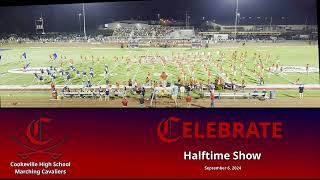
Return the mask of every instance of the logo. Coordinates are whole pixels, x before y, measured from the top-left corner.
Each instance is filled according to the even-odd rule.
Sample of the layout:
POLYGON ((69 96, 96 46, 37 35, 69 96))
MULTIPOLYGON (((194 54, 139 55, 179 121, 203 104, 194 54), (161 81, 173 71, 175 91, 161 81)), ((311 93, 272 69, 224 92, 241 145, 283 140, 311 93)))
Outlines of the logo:
POLYGON ((17 153, 17 156, 22 159, 25 160, 29 159, 32 156, 40 155, 44 155, 49 157, 52 159, 56 160, 61 158, 63 153, 57 152, 54 150, 64 143, 64 140, 59 141, 55 141, 51 138, 48 138, 43 135, 47 134, 47 130, 46 129, 52 120, 51 120, 47 118, 41 118, 38 120, 34 120, 27 126, 26 131, 26 141, 28 142, 24 142, 18 138, 13 139, 19 144, 19 145, 25 149, 25 152, 17 153))
POLYGON ((159 139, 163 142, 168 143, 173 143, 184 140, 189 139, 207 140, 208 139, 264 139, 268 138, 273 139, 279 139, 283 138, 283 122, 279 121, 218 121, 210 121, 188 120, 182 120, 179 118, 172 116, 168 118, 163 120, 158 124, 157 129, 157 135, 159 139))
POLYGON ((173 117, 169 117, 169 118, 164 120, 159 123, 157 130, 157 134, 161 141, 168 143, 172 143, 177 142, 180 138, 180 136, 174 137, 172 137, 172 123, 177 123, 181 120, 179 118, 173 117))

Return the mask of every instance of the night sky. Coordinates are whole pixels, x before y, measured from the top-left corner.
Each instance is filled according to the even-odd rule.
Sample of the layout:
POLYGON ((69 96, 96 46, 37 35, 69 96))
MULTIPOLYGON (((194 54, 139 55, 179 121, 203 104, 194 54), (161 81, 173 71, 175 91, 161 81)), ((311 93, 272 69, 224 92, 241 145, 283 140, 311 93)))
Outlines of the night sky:
MULTIPOLYGON (((184 20, 186 10, 190 14, 192 23, 199 23, 204 16, 206 21, 215 19, 216 23, 221 24, 234 24, 234 20, 236 4, 236 0, 154 0, 150 1, 90 3, 86 5, 87 30, 95 30, 99 25, 111 22, 114 20, 122 20, 135 19, 144 20, 157 19, 158 12, 162 18, 172 18, 176 20, 184 20)), ((46 32, 75 32, 79 31, 79 18, 77 14, 82 11, 82 4, 60 4, 58 5, 45 5, 0 7, 0 32, 12 33, 25 32, 34 32, 34 19, 42 14, 45 20, 46 32)), ((305 24, 306 18, 308 19, 308 24, 317 24, 317 9, 316 0, 239 0, 239 14, 246 19, 241 19, 240 24, 269 24, 271 15, 273 18, 273 24, 305 24), (253 17, 249 22, 247 17, 253 17), (256 18, 261 16, 261 19, 256 18)))

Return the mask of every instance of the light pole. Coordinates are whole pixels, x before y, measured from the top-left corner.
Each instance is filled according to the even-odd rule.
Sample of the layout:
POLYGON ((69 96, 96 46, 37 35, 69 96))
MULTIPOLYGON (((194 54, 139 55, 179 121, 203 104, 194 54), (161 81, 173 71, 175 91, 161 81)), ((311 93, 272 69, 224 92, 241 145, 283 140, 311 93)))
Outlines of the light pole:
POLYGON ((86 30, 86 22, 85 9, 85 5, 83 2, 83 20, 84 26, 83 24, 84 28, 83 26, 84 30, 84 35, 85 39, 87 39, 86 30))
POLYGON ((187 10, 185 15, 187 16, 185 16, 186 20, 186 30, 188 27, 188 17, 187 10))
POLYGON ((80 35, 82 31, 81 30, 81 18, 82 14, 80 13, 78 14, 79 18, 79 22, 80 32, 80 35))
POLYGON ((157 14, 159 25, 161 25, 160 18, 160 13, 157 14))
POLYGON ((238 15, 238 11, 239 1, 237 0, 236 7, 236 12, 235 25, 235 41, 237 38, 237 29, 238 15))

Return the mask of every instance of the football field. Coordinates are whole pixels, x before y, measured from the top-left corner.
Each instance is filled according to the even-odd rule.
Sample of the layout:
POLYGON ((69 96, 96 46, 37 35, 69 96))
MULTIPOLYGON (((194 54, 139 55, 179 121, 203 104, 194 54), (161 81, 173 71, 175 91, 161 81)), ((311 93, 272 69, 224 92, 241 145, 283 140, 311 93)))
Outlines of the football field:
POLYGON ((260 55, 265 67, 265 84, 291 84, 300 78, 300 83, 307 84, 319 84, 319 73, 302 73, 296 72, 273 73, 268 76, 267 69, 278 61, 281 66, 288 66, 305 68, 308 63, 311 68, 319 69, 318 50, 318 46, 301 45, 297 46, 255 46, 221 47, 217 46, 204 49, 178 48, 150 48, 128 49, 101 47, 40 47, 22 47, 3 49, 1 50, 2 58, 0 65, 0 85, 18 85, 51 84, 51 77, 45 77, 43 82, 39 82, 35 81, 33 68, 49 68, 50 66, 58 68, 64 67, 65 72, 71 72, 71 82, 66 82, 65 77, 58 74, 55 81, 57 85, 66 85, 64 84, 80 85, 83 79, 82 74, 83 71, 89 72, 91 66, 94 71, 94 77, 92 80, 92 85, 105 85, 104 74, 105 65, 107 65, 109 73, 108 78, 111 83, 121 82, 126 84, 129 79, 135 80, 139 83, 143 84, 149 72, 154 80, 159 80, 160 75, 164 70, 168 75, 168 81, 176 82, 182 68, 185 73, 185 79, 188 80, 193 76, 199 81, 207 83, 208 76, 204 68, 205 63, 212 74, 212 80, 218 76, 223 76, 215 64, 221 63, 227 75, 230 75, 229 79, 233 79, 236 83, 240 84, 240 73, 233 75, 230 67, 232 63, 239 63, 231 60, 232 53, 236 51, 239 53, 247 52, 247 56, 244 76, 246 84, 259 84, 258 78, 254 72, 258 60, 254 61, 254 54, 260 55), (72 72, 69 66, 70 62, 73 62, 75 68, 81 72, 81 76, 77 77, 76 72, 72 72), (28 63, 28 72, 16 72, 13 70, 20 69, 28 63), (186 58, 179 61, 182 65, 178 68, 176 64, 175 58, 180 56, 186 58), (55 53, 59 56, 56 60, 50 60, 49 56, 55 53), (219 54, 225 54, 225 60, 219 63, 219 54), (26 61, 22 59, 21 56, 25 51, 27 55, 26 61), (162 62, 165 58, 166 67, 164 68, 162 62))
MULTIPOLYGON (((231 81, 240 85, 243 78, 247 86, 253 87, 259 86, 260 82, 257 73, 258 69, 257 64, 263 64, 264 84, 266 86, 281 85, 285 87, 297 83, 313 86, 319 86, 319 67, 318 46, 314 45, 309 45, 305 43, 269 44, 262 43, 258 44, 252 43, 244 46, 235 44, 223 44, 210 46, 209 48, 193 49, 188 47, 168 48, 139 48, 135 49, 125 48, 120 48, 116 46, 75 44, 46 44, 12 45, 0 47, 0 53, 2 56, 0 63, 0 94, 3 97, 17 97, 21 96, 42 97, 44 93, 47 93, 49 99, 51 95, 50 91, 40 92, 33 92, 27 89, 33 86, 41 87, 50 85, 53 79, 47 74, 45 70, 51 68, 55 68, 57 72, 54 82, 59 87, 67 85, 81 87, 82 81, 87 82, 89 79, 94 87, 105 87, 107 78, 112 85, 116 84, 127 85, 129 79, 136 81, 140 85, 145 85, 147 76, 151 76, 152 81, 159 81, 161 73, 165 72, 168 76, 167 82, 177 83, 179 78, 185 79, 186 85, 191 78, 203 84, 207 84, 209 78, 212 83, 217 77, 221 77, 230 82, 231 81), (278 63, 281 67, 285 67, 283 72, 270 72, 267 70, 273 66, 278 63), (240 75, 240 56, 244 56, 246 54, 245 59, 243 75, 240 75), (41 67, 45 71, 43 82, 36 79, 34 73, 40 74, 41 67), (65 73, 70 73, 71 79, 67 81, 65 73), (89 74, 92 67, 94 74, 92 79, 89 74), (303 72, 308 64, 310 72, 303 72), (26 88, 15 89, 16 85, 26 88), (62 75, 60 71, 62 68, 66 72, 62 75), (53 59, 52 54, 57 54, 57 58, 53 59), (26 53, 26 58, 21 57, 23 53, 26 53), (232 57, 236 52, 237 58, 232 57), (104 71, 107 66, 107 73, 104 71), (74 66, 74 71, 70 66, 74 66), (84 71, 87 75, 83 76, 84 71)), ((295 96, 297 90, 281 88, 281 93, 282 97, 290 98, 295 96)), ((320 96, 320 90, 316 89, 305 93, 311 93, 313 98, 320 96)))

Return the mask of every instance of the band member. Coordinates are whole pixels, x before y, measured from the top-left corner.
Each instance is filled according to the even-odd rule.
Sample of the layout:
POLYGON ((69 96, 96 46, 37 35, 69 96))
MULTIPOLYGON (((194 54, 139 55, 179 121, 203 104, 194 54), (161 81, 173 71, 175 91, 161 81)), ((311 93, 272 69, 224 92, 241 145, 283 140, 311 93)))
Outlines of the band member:
POLYGON ((93 68, 90 67, 90 72, 89 73, 91 78, 95 77, 94 76, 93 68))
POLYGON ((39 77, 39 81, 41 82, 45 81, 44 80, 43 74, 40 74, 39 77))
POLYGON ((266 84, 265 83, 264 78, 262 74, 259 75, 259 79, 260 85, 266 84))
POLYGON ((151 79, 151 74, 149 72, 146 78, 145 82, 147 86, 152 84, 150 83, 152 82, 151 79))
POLYGON ((52 54, 49 54, 49 62, 52 61, 53 61, 53 57, 52 54))
POLYGON ((23 72, 27 72, 28 66, 29 68, 30 63, 23 65, 23 72))
POLYGON ((71 80, 71 76, 69 72, 66 72, 66 81, 70 81, 71 80))
POLYGON ((270 78, 272 74, 272 68, 270 66, 268 69, 268 78, 270 78))
POLYGON ((84 70, 82 74, 83 78, 87 77, 87 72, 84 70))
POLYGON ((46 71, 48 76, 52 75, 51 74, 51 72, 49 68, 47 68, 46 71))
POLYGON ((242 79, 241 83, 243 90, 245 89, 246 85, 245 79, 242 79))
POLYGON ((51 75, 52 82, 55 82, 56 77, 56 73, 54 71, 51 75))
POLYGON ((128 85, 130 89, 132 88, 133 84, 132 80, 130 78, 128 81, 128 85))
POLYGON ((51 86, 51 91, 55 91, 56 90, 55 85, 52 81, 51 86))
POLYGON ((80 71, 78 70, 76 70, 76 75, 78 78, 82 75, 80 75, 80 71))
POLYGON ((82 80, 82 91, 86 91, 87 86, 84 80, 82 80))
POLYGON ((93 87, 92 86, 90 79, 88 79, 87 83, 87 87, 89 88, 93 87))
POLYGON ((72 71, 75 72, 76 70, 75 65, 74 67, 73 63, 70 63, 70 66, 69 66, 72 71))
POLYGON ((34 79, 38 81, 39 79, 39 77, 37 73, 34 73, 34 79))
POLYGON ((109 68, 108 65, 105 64, 105 70, 107 73, 109 68))
MULTIPOLYGON (((60 70, 61 76, 64 76, 64 69, 62 67, 60 70)), ((43 69, 42 70, 43 72, 43 69)), ((41 71, 41 73, 42 73, 42 72, 41 71)))

